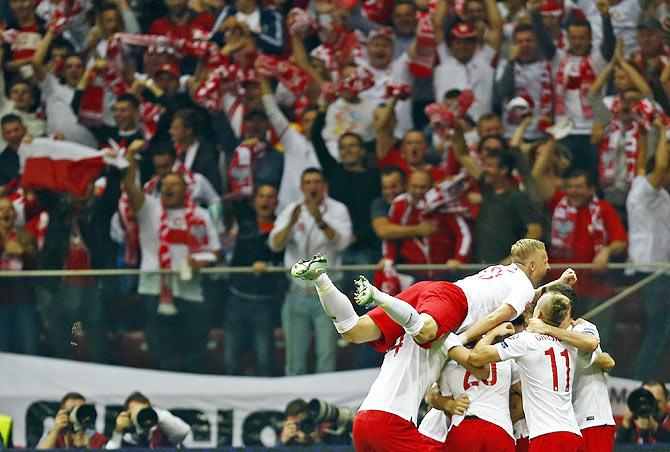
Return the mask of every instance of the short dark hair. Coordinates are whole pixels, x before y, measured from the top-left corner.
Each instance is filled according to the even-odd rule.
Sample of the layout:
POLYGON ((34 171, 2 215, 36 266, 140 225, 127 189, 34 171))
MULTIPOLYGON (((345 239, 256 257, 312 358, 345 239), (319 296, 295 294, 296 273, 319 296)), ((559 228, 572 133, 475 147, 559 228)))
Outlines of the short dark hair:
POLYGON ((524 32, 528 31, 533 32, 533 28, 531 24, 529 24, 523 23, 516 26, 513 31, 513 35, 514 37, 517 33, 524 32))
POLYGON ((585 177, 587 182, 588 187, 595 188, 596 184, 592 173, 588 171, 583 169, 576 168, 569 171, 566 176, 566 179, 572 179, 581 177, 585 177))
POLYGON ((296 399, 290 401, 286 406, 284 415, 287 417, 290 416, 297 416, 298 414, 305 413, 307 409, 307 402, 300 398, 296 399))
POLYGON ((77 54, 74 47, 70 41, 65 38, 61 36, 56 36, 49 47, 48 54, 48 58, 51 59, 54 49, 66 49, 66 57, 72 56, 77 54))
POLYGON ((407 180, 407 176, 406 174, 400 167, 396 166, 390 166, 388 167, 382 168, 380 172, 380 178, 389 175, 395 174, 399 174, 404 184, 407 180))
POLYGON ((263 187, 269 187, 273 188, 278 194, 279 189, 277 185, 267 182, 263 182, 256 185, 253 190, 253 196, 255 197, 260 189, 263 187))
MULTIPOLYGON (((492 135, 488 135, 481 138, 478 144, 478 152, 481 153, 483 148, 483 144, 489 139, 493 139, 497 141, 501 144, 501 148, 503 152, 507 153, 508 149, 507 141, 504 136, 497 134, 492 135)), ((498 155, 493 155, 496 156, 498 155)))
POLYGON ((305 176, 308 174, 319 174, 323 179, 323 171, 320 169, 316 167, 309 167, 304 170, 303 171, 301 175, 301 182, 303 181, 305 176))
POLYGON ((62 409, 67 401, 70 400, 80 400, 84 401, 86 400, 84 396, 80 393, 76 392, 67 392, 61 399, 59 405, 59 409, 62 409))
POLYGON ((131 402, 137 402, 139 403, 151 405, 151 404, 148 398, 140 392, 139 391, 135 391, 128 396, 124 402, 124 411, 127 411, 131 402))
POLYGON ((135 109, 139 109, 140 105, 139 99, 134 95, 130 93, 122 93, 116 98, 116 102, 128 102, 132 104, 135 109))
POLYGON ((243 120, 244 121, 249 121, 257 119, 261 119, 267 121, 268 121, 268 118, 266 114, 263 110, 258 109, 254 109, 249 111, 244 115, 243 120))
POLYGON ((157 145, 152 149, 151 154, 152 158, 156 156, 167 155, 176 160, 176 153, 174 148, 171 144, 162 142, 164 143, 157 145))
POLYGON ((501 121, 501 119, 500 115, 490 112, 492 113, 486 113, 481 115, 476 123, 480 124, 484 121, 494 119, 501 121))
POLYGON ((571 13, 566 22, 566 30, 568 30, 570 26, 583 27, 587 27, 591 36, 592 34, 592 30, 590 22, 584 17, 579 17, 573 13, 571 13))
POLYGON ((395 10, 396 7, 403 5, 407 5, 412 6, 416 11, 417 7, 416 3, 412 0, 396 0, 394 5, 393 6, 392 10, 395 10))
POLYGON ((185 128, 191 128, 195 133, 199 123, 199 117, 197 113, 194 109, 190 108, 185 108, 179 110, 174 114, 173 119, 180 119, 182 122, 185 128))
POLYGON ((665 384, 662 380, 658 379, 647 379, 642 382, 642 386, 657 386, 657 385, 662 387, 665 397, 668 398, 668 390, 665 384))
POLYGON ((459 97, 461 93, 461 90, 455 88, 446 91, 443 97, 443 99, 447 100, 448 99, 455 99, 459 97))
POLYGON ((351 137, 355 138, 360 146, 364 146, 364 142, 361 136, 354 132, 348 131, 341 134, 337 141, 338 145, 339 145, 344 138, 351 137))
POLYGON ((22 120, 18 115, 14 114, 5 114, 0 121, 0 126, 3 126, 7 124, 14 123, 18 123, 22 125, 24 125, 22 120))

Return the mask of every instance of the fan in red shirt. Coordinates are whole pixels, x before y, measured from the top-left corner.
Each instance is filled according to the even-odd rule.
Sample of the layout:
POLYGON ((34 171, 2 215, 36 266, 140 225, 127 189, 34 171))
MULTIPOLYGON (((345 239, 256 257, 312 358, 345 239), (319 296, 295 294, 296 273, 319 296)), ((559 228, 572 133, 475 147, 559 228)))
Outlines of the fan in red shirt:
MULTIPOLYGON (((425 169, 415 171, 409 176, 408 191, 400 195, 393 201, 389 214, 389 222, 404 225, 417 224, 425 219, 436 220, 439 229, 433 234, 422 237, 407 238, 393 241, 384 241, 384 247, 385 257, 396 262, 415 264, 436 263, 445 263, 455 268, 461 263, 466 261, 472 241, 470 231, 468 226, 461 216, 451 213, 438 210, 426 215, 426 201, 425 196, 434 184, 429 170, 425 169)), ((435 276, 430 274, 426 276, 435 276)))
POLYGON ((157 19, 153 22, 149 30, 149 34, 166 36, 172 39, 176 38, 187 39, 206 40, 213 28, 215 19, 210 13, 196 13, 188 8, 188 0, 165 0, 165 4, 168 10, 168 16, 157 19))
MULTIPOLYGON (((549 254, 551 261, 555 263, 592 263, 594 270, 580 272, 580 278, 575 289, 580 296, 582 312, 590 310, 615 293, 614 289, 608 278, 608 274, 603 273, 611 257, 623 254, 627 247, 627 236, 622 221, 612 205, 596 196, 596 187, 588 172, 581 170, 573 170, 567 176, 566 192, 556 189, 552 198, 546 202, 552 213, 552 233, 549 254)), ((604 343, 611 335, 613 311, 609 310, 596 316, 604 343)), ((607 345, 603 345, 603 349, 608 349, 607 345)))

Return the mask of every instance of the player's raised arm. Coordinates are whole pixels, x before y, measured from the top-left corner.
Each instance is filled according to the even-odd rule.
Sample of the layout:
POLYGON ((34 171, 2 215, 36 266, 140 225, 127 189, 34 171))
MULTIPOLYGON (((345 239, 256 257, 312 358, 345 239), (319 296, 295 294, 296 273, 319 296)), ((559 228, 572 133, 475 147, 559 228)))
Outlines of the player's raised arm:
POLYGON ((492 345, 496 338, 503 336, 506 336, 515 332, 513 325, 507 322, 499 325, 483 335, 469 354, 468 362, 471 366, 480 367, 495 362, 501 361, 500 355, 496 346, 492 345))

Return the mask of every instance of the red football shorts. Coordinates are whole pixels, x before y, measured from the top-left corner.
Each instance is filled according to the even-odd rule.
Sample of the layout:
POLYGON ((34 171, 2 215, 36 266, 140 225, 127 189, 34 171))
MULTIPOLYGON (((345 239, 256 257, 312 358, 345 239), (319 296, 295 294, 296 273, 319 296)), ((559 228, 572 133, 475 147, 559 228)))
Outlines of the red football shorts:
POLYGON ((424 443, 424 447, 423 445, 422 452, 447 452, 446 444, 435 440, 426 436, 422 435, 424 443))
POLYGON ((502 428, 492 423, 476 418, 466 418, 457 426, 452 427, 447 434, 446 443, 448 452, 515 452, 515 446, 514 439, 502 428))
POLYGON ((515 449, 516 452, 528 452, 529 450, 529 438, 527 437, 523 437, 516 440, 516 444, 515 449))
POLYGON ((426 446, 425 437, 419 433, 418 428, 412 423, 394 414, 376 410, 358 411, 355 417, 353 427, 353 442, 357 452, 394 452, 406 450, 423 450, 426 446))
POLYGON ((530 439, 529 452, 585 452, 583 438, 580 436, 571 432, 555 432, 542 435, 530 439))
POLYGON ((614 446, 615 426, 607 425, 602 425, 588 428, 581 430, 586 451, 591 452, 613 452, 614 446))

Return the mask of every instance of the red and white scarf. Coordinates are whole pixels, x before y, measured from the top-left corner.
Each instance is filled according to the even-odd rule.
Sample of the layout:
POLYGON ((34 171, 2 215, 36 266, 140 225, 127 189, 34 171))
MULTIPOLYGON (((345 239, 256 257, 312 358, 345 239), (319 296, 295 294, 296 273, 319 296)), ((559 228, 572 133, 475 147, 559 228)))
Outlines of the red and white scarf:
POLYGON ((553 118, 554 102, 555 97, 551 63, 546 59, 540 63, 542 67, 540 75, 540 88, 539 99, 535 99, 528 90, 528 87, 522 83, 528 79, 522 76, 524 65, 515 62, 514 69, 515 93, 519 96, 532 99, 535 104, 539 106, 539 117, 553 118))
MULTIPOLYGON (((551 246, 552 256, 563 257, 570 257, 573 255, 576 232, 576 222, 578 213, 578 209, 569 205, 567 196, 564 196, 555 207, 552 218, 551 246)), ((591 222, 588 228, 593 241, 595 254, 599 252, 607 242, 607 232, 605 228, 598 197, 594 197, 589 203, 588 207, 591 218, 591 222)))
POLYGON ((566 68, 570 60, 570 55, 566 53, 559 63, 558 71, 556 77, 554 101, 555 111, 556 115, 563 116, 567 114, 566 103, 565 105, 567 90, 579 89, 580 95, 580 100, 583 117, 588 118, 593 117, 593 113, 589 105, 587 96, 590 86, 594 83, 596 76, 593 67, 592 57, 588 56, 581 57, 579 61, 579 76, 575 86, 568 86, 570 74, 566 74, 566 68))
POLYGON ((633 120, 626 128, 620 119, 614 119, 606 126, 604 137, 600 145, 599 156, 599 176, 602 188, 611 186, 614 182, 616 174, 617 160, 617 150, 623 139, 625 153, 627 186, 630 187, 632 181, 636 174, 636 169, 639 133, 639 125, 633 120))
POLYGON ((258 141, 252 146, 246 143, 240 144, 235 150, 230 164, 228 168, 229 190, 227 197, 250 197, 253 193, 253 188, 254 184, 253 177, 253 171, 265 154, 267 147, 266 142, 258 141))
MULTIPOLYGON (((159 231, 159 264, 161 270, 170 270, 172 267, 172 260, 168 238, 170 229, 168 223, 168 213, 166 208, 161 204, 161 211, 159 231)), ((177 312, 174 301, 171 285, 171 275, 163 273, 161 276, 161 281, 158 310, 158 313, 164 315, 175 315, 177 312)), ((196 208, 187 190, 185 197, 185 210, 184 214, 186 226, 186 230, 189 237, 188 243, 190 254, 200 251, 195 248, 195 240, 192 240, 191 231, 191 227, 194 222, 196 208)))
MULTIPOLYGON (((139 226, 131 208, 130 202, 126 190, 122 189, 118 205, 120 218, 123 224, 125 230, 124 251, 124 262, 130 266, 136 266, 139 262, 139 252, 140 248, 139 233, 139 226)), ((187 192, 190 196, 193 190, 195 179, 194 175, 182 162, 178 161, 173 166, 172 170, 182 176, 186 182, 187 186, 187 192)), ((143 185, 143 190, 146 195, 154 196, 161 178, 157 174, 143 185)))

